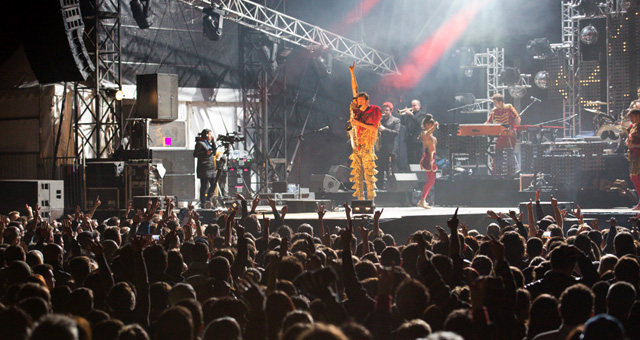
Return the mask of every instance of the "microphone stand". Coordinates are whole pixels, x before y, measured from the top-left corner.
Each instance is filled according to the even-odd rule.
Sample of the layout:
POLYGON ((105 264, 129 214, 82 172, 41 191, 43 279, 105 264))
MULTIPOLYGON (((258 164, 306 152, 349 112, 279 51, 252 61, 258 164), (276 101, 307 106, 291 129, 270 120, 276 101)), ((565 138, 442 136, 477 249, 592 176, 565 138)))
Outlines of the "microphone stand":
POLYGON ((329 128, 326 126, 315 130, 303 133, 297 136, 299 149, 298 148, 299 153, 298 158, 298 199, 301 199, 301 178, 302 156, 302 141, 305 139, 302 137, 315 133, 320 132, 329 128))

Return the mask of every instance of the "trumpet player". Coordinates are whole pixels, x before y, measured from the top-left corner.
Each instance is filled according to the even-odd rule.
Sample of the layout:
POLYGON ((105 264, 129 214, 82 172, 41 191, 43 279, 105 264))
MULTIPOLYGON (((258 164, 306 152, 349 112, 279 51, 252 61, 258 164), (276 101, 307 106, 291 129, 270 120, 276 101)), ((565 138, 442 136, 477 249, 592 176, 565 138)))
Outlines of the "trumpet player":
POLYGON ((406 108, 400 111, 402 124, 405 128, 406 132, 406 136, 405 140, 407 153, 407 160, 409 164, 419 164, 422 154, 422 143, 420 139, 420 135, 422 130, 421 123, 426 116, 425 112, 421 111, 421 103, 418 99, 411 100, 411 108, 406 108))

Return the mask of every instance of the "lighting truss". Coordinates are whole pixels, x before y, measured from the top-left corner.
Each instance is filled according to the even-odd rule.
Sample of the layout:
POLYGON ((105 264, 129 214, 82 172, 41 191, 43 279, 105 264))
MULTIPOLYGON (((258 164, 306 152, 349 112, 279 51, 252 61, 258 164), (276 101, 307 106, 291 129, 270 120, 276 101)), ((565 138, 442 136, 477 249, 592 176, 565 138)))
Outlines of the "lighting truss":
POLYGON ((90 47, 89 52, 95 64, 95 71, 87 83, 77 83, 75 87, 75 111, 74 124, 76 152, 76 156, 80 158, 102 158, 106 157, 115 150, 115 142, 119 140, 122 131, 121 120, 119 116, 121 102, 108 92, 121 88, 121 45, 120 41, 121 15, 121 5, 119 0, 95 0, 92 4, 94 11, 88 17, 85 13, 85 38, 90 47))
MULTIPOLYGON (((334 54, 335 58, 350 63, 355 61, 358 66, 382 75, 389 74, 400 74, 394 59, 392 56, 367 46, 323 29, 249 0, 221 0, 214 3, 226 12, 225 19, 230 20, 264 33, 272 37, 309 49, 319 46, 334 54)), ((195 1, 179 0, 186 4, 197 7, 212 6, 211 0, 201 1, 195 1)))
POLYGON ((486 68, 487 84, 486 98, 477 99, 470 111, 464 111, 467 112, 478 113, 483 112, 488 114, 491 108, 492 96, 497 93, 500 93, 504 95, 504 90, 508 87, 499 85, 499 74, 504 68, 505 63, 504 54, 504 48, 495 48, 491 49, 487 49, 485 53, 478 53, 474 54, 473 63, 472 68, 486 68))

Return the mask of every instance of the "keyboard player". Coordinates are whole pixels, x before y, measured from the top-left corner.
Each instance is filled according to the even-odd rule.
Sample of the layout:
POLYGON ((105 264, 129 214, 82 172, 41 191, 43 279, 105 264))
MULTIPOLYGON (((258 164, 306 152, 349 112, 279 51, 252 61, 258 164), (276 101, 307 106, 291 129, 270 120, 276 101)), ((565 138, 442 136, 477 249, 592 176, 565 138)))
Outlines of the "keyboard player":
POLYGON ((506 175, 510 176, 516 174, 516 160, 514 151, 516 140, 516 132, 512 129, 521 123, 521 117, 513 105, 504 103, 504 96, 498 92, 492 98, 494 104, 494 108, 491 112, 485 124, 502 124, 510 128, 501 133, 496 140, 494 161, 492 165, 493 175, 506 175), (505 158, 507 164, 505 164, 505 158))

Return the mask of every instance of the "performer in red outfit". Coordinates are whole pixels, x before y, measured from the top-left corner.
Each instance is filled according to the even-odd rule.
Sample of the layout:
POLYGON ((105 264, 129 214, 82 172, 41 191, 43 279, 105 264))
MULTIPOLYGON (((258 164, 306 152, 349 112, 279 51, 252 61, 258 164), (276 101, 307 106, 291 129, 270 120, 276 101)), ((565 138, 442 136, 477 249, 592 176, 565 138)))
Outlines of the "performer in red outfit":
POLYGON ((515 147, 516 139, 515 131, 512 130, 515 125, 520 125, 521 118, 515 108, 510 104, 504 104, 504 95, 497 93, 492 98, 495 107, 491 112, 488 119, 484 124, 497 124, 508 125, 510 129, 503 132, 496 141, 494 162, 492 166, 494 175, 499 175, 503 174, 502 167, 505 157, 505 150, 507 155, 507 175, 512 175, 516 172, 515 155, 513 152, 515 147))
POLYGON ((349 67, 351 74, 353 99, 350 106, 350 121, 352 128, 350 134, 353 150, 350 158, 352 171, 350 180, 354 183, 352 187, 355 191, 352 195, 360 200, 364 200, 364 187, 366 182, 366 196, 368 200, 373 200, 376 195, 376 175, 377 173, 375 161, 377 159, 374 148, 377 140, 379 125, 381 120, 382 112, 379 106, 369 105, 369 96, 364 92, 359 92, 357 83, 354 72, 355 67, 355 63, 349 67))
POLYGON ((435 182, 435 173, 437 170, 437 166, 435 162, 435 159, 437 140, 433 135, 433 133, 438 126, 438 122, 434 121, 432 114, 427 114, 422 123, 423 130, 420 136, 422 141, 424 151, 420 164, 421 169, 426 171, 427 180, 423 188, 421 199, 417 205, 426 209, 430 209, 430 206, 426 203, 426 199, 435 182))
MULTIPOLYGON (((629 167, 630 178, 635 188, 637 193, 640 193, 640 120, 640 110, 636 109, 632 109, 628 114, 628 117, 632 124, 628 129, 628 138, 625 143, 629 150, 628 153, 630 166, 629 167)), ((634 210, 640 210, 640 200, 637 205, 632 208, 634 210)))

